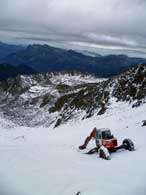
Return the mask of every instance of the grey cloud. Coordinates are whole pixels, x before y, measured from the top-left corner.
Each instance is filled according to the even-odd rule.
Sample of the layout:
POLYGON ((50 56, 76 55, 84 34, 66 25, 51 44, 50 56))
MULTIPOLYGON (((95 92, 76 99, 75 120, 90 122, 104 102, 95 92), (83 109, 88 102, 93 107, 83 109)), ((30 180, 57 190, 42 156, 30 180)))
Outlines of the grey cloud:
POLYGON ((89 48, 95 46, 103 48, 123 48, 123 52, 133 50, 135 52, 138 47, 137 55, 140 55, 140 50, 143 57, 146 52, 146 11, 146 1, 144 0, 70 0, 21 0, 1 0, 0 15, 0 35, 1 39, 20 43, 25 42, 26 43, 32 41, 36 42, 38 41, 50 43, 63 43, 64 46, 68 47, 75 43, 82 43, 82 45, 88 45, 89 48))

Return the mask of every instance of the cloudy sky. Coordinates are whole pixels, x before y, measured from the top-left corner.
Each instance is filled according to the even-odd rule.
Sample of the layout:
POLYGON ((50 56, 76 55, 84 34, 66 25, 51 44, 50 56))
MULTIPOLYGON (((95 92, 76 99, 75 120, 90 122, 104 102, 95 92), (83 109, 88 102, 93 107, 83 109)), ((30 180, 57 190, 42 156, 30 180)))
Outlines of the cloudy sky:
POLYGON ((70 48, 87 49, 100 52, 98 53, 123 53, 138 56, 146 56, 146 0, 0 0, 0 41, 11 43, 27 44, 30 43, 45 43, 56 46, 70 48))

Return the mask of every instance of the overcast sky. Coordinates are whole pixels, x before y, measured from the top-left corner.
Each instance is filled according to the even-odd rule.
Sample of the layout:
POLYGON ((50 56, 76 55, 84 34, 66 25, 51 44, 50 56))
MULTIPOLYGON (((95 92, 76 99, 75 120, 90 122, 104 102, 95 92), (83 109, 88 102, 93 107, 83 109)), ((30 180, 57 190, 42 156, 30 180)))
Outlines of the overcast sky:
POLYGON ((126 53, 130 55, 141 56, 146 56, 146 0, 0 0, 0 41, 23 44, 34 43, 43 43, 69 48, 79 48, 92 50, 96 50, 100 53, 126 53))

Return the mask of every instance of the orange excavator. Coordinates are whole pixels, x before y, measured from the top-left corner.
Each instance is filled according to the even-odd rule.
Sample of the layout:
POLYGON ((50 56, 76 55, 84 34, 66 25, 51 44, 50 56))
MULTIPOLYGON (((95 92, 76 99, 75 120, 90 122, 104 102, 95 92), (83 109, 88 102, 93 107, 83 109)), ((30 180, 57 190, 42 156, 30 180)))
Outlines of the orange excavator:
POLYGON ((116 138, 112 135, 110 129, 104 128, 98 129, 95 127, 92 131, 90 135, 85 139, 84 144, 79 146, 79 149, 82 150, 86 148, 88 144, 91 139, 95 139, 96 145, 97 146, 86 153, 87 154, 92 154, 96 152, 100 153, 99 154, 99 157, 102 158, 106 159, 107 160, 111 160, 110 155, 112 152, 116 152, 118 150, 123 149, 131 151, 134 151, 135 149, 134 143, 133 143, 131 139, 128 138, 123 140, 123 143, 119 146, 118 147, 118 142, 116 138))

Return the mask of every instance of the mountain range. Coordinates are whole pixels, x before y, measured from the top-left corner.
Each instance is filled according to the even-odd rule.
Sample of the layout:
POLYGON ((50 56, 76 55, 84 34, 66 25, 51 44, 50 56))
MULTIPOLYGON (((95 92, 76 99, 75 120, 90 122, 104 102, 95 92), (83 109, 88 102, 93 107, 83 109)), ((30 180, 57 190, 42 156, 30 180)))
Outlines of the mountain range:
POLYGON ((81 53, 76 51, 57 48, 46 45, 33 44, 35 45, 30 45, 25 48, 19 48, 18 51, 12 52, 14 53, 9 53, 9 55, 1 57, 0 61, 2 65, 3 63, 8 64, 16 67, 19 66, 26 66, 37 72, 41 72, 64 71, 76 71, 92 73, 99 77, 109 77, 120 74, 136 64, 146 62, 146 59, 141 58, 129 57, 125 55, 114 55, 100 56, 98 53, 97 56, 85 55, 84 56, 84 51, 81 53))

